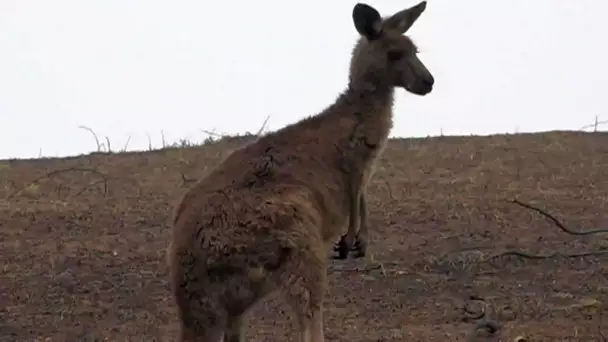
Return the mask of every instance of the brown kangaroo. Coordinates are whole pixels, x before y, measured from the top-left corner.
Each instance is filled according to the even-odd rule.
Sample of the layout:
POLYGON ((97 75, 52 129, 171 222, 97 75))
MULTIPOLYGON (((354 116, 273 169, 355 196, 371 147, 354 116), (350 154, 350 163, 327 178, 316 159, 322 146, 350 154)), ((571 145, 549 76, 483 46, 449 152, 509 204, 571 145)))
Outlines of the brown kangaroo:
POLYGON ((235 151, 187 192, 174 212, 172 237, 167 256, 171 274, 171 284, 180 322, 179 341, 243 342, 247 314, 253 306, 274 291, 280 291, 295 312, 299 326, 299 342, 324 342, 322 310, 327 284, 328 247, 339 237, 348 221, 348 232, 340 238, 339 248, 343 257, 356 245, 360 255, 364 254, 367 243, 367 210, 365 188, 374 172, 374 165, 386 144, 391 127, 394 88, 401 87, 414 94, 425 95, 432 91, 434 78, 417 56, 417 49, 411 39, 403 35, 427 8, 424 2, 383 19, 375 9, 365 4, 355 4, 352 14, 355 28, 361 36, 353 50, 348 88, 329 107, 317 114, 262 137, 258 140, 235 151))

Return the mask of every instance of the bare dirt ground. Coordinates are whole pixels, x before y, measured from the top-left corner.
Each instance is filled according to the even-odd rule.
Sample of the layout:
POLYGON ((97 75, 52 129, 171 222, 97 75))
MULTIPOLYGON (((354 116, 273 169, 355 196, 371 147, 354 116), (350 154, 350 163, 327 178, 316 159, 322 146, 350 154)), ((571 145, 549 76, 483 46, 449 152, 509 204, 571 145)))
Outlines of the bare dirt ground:
MULTIPOLYGON (((600 232, 585 234, 571 232, 608 227, 608 148, 608 133, 555 132, 539 134, 506 135, 487 137, 449 137, 391 140, 370 189, 371 249, 374 260, 331 261, 330 286, 326 304, 326 337, 328 341, 465 341, 480 321, 492 321, 499 325, 493 337, 479 329, 477 340, 513 341, 519 335, 531 341, 606 341, 608 334, 608 234, 600 232), (531 209, 511 201, 515 200, 534 206, 554 216, 558 223, 531 209), (469 318, 486 306, 486 316, 479 320, 469 318)), ((239 144, 231 140, 198 147, 167 149, 142 153, 98 154, 62 159, 0 161, 0 341, 25 340, 86 341, 173 341, 176 328, 175 310, 169 295, 164 255, 169 235, 169 220, 172 209, 187 185, 239 144)), ((287 306, 276 295, 255 309, 246 338, 251 341, 291 341, 294 326, 287 306)))

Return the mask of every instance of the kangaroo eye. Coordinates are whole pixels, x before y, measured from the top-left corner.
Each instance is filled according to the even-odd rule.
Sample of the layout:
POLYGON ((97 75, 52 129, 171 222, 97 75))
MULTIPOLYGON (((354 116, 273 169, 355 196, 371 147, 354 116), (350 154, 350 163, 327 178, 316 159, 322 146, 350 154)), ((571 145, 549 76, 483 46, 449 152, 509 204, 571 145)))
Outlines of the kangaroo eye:
POLYGON ((389 51, 387 54, 388 60, 391 61, 396 61, 400 60, 403 56, 403 52, 401 51, 389 51))

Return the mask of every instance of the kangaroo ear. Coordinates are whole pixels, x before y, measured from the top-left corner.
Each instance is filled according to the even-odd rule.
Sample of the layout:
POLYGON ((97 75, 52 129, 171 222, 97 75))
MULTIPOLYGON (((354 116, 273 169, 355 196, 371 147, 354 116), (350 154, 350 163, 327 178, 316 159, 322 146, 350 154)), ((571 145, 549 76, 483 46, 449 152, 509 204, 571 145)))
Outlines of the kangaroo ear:
POLYGON ((356 29, 361 35, 365 37, 369 40, 373 40, 378 38, 382 32, 382 19, 378 11, 372 7, 366 4, 358 3, 354 6, 352 15, 354 24, 356 29))
POLYGON ((384 21, 384 26, 392 30, 395 30, 403 34, 409 29, 425 10, 427 2, 423 1, 418 4, 414 6, 396 13, 384 21))

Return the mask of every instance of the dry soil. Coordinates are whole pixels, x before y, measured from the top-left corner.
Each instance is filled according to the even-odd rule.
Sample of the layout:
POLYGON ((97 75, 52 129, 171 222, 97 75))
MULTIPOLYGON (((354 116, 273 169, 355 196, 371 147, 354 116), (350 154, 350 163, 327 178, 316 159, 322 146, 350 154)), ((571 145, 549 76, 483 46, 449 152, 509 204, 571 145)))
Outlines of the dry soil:
MULTIPOLYGON (((608 226, 608 133, 550 132, 539 134, 500 135, 487 137, 445 137, 391 140, 370 188, 371 258, 331 262, 325 326, 327 341, 465 341, 477 323, 468 317, 487 307, 487 318, 500 326, 493 337, 478 331, 478 340, 512 341, 519 335, 531 341, 606 341, 608 334, 608 253, 608 234, 600 232, 586 234, 572 233, 608 226), (514 200, 537 207, 559 220, 555 223, 541 213, 517 204, 514 200)), ((0 161, 0 340, 111 341, 173 341, 176 328, 175 310, 169 295, 164 255, 169 235, 171 210, 187 186, 243 142, 235 138, 205 145, 137 153, 96 153, 72 158, 0 161)), ((290 341, 295 327, 289 309, 276 295, 254 310, 246 336, 249 341, 290 341)))

